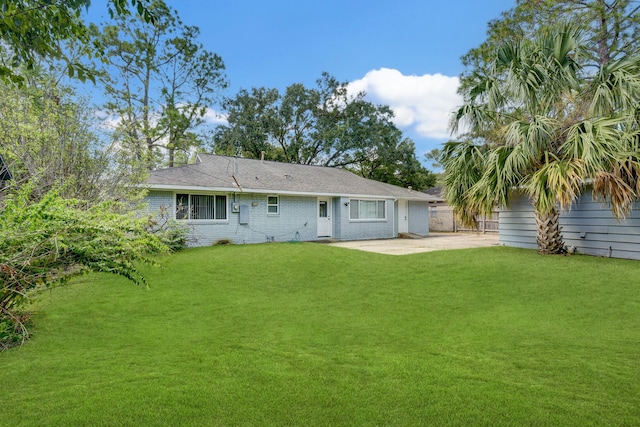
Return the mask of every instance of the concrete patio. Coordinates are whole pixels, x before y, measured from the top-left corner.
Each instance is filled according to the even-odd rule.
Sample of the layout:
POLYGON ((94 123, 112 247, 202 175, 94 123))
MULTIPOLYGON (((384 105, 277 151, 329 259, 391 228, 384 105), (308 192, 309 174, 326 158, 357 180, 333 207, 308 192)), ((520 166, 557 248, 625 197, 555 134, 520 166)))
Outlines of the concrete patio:
POLYGON ((389 239, 335 242, 329 245, 340 247, 384 254, 393 255, 401 255, 442 250, 487 247, 490 246, 497 246, 499 243, 499 238, 497 233, 442 233, 432 232, 426 237, 414 239, 389 239))

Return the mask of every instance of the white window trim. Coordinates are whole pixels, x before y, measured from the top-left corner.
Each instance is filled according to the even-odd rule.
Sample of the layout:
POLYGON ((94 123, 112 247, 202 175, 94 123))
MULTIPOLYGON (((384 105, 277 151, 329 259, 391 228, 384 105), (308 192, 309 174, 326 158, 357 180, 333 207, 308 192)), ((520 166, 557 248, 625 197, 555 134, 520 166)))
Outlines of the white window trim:
POLYGON ((349 199, 349 221, 354 222, 387 222, 387 199, 379 199, 357 198, 349 199), (355 202, 359 202, 362 201, 367 201, 384 202, 384 218, 351 218, 351 204, 355 202))
MULTIPOLYGON (((214 194, 205 192, 191 191, 180 192, 176 191, 173 195, 173 219, 181 223, 195 223, 203 225, 205 224, 220 223, 228 223, 230 214, 229 210, 229 194, 224 194, 214 193, 214 194), (187 194, 190 200, 191 196, 197 195, 200 196, 224 196, 226 200, 225 201, 225 219, 194 219, 190 218, 184 219, 177 219, 177 194, 187 194)), ((215 198, 214 200, 214 207, 215 205, 215 198)))
POLYGON ((267 198, 267 214, 270 216, 276 216, 280 214, 280 196, 276 195, 268 195, 267 198), (269 199, 274 197, 275 199, 276 197, 276 203, 274 204, 269 203, 269 199), (270 213, 269 208, 273 206, 277 207, 276 208, 276 212, 271 212, 270 213))

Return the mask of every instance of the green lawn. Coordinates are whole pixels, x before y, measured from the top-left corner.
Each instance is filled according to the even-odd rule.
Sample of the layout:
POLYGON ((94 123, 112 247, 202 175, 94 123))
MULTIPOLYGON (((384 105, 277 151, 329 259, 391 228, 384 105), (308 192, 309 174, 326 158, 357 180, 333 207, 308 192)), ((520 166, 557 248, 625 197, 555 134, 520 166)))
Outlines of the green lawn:
POLYGON ((286 243, 189 249, 163 260, 163 268, 145 268, 152 288, 145 291, 120 278, 104 275, 85 276, 71 286, 46 293, 39 301, 35 337, 21 348, 0 353, 0 426, 221 425, 407 426, 428 425, 594 425, 640 425, 640 262, 579 256, 542 258, 536 252, 503 247, 426 253, 407 256, 386 256, 315 244, 286 243))

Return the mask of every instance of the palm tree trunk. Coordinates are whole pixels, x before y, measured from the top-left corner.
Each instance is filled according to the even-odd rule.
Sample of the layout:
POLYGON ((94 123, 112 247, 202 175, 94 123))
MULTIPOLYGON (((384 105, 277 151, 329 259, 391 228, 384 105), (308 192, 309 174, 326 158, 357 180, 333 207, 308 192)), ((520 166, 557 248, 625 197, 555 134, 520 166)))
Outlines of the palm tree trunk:
POLYGON ((566 252, 559 224, 559 212, 555 209, 548 213, 542 213, 535 209, 534 211, 537 229, 536 238, 539 253, 544 254, 564 254, 566 252))

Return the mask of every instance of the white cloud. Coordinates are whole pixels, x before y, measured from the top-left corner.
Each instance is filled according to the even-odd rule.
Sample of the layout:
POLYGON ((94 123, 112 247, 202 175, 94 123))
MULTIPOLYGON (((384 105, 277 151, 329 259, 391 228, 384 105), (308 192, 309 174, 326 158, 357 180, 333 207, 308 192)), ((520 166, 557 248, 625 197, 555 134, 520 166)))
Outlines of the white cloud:
POLYGON ((207 123, 215 125, 226 124, 228 123, 228 120, 227 115, 224 114, 216 111, 210 108, 207 108, 204 118, 207 123))
POLYGON ((406 76, 396 69, 381 68, 383 69, 369 71, 363 78, 349 83, 349 92, 354 93, 361 91, 367 92, 366 98, 373 102, 388 105, 395 113, 394 123, 400 128, 413 130, 421 137, 437 139, 445 139, 449 137, 448 124, 451 112, 458 106, 462 104, 462 98, 456 93, 459 82, 459 78, 446 76, 440 74, 416 76, 412 75, 406 76))

